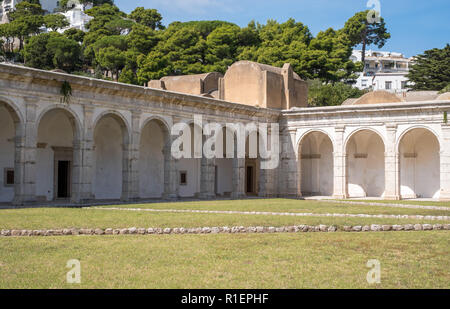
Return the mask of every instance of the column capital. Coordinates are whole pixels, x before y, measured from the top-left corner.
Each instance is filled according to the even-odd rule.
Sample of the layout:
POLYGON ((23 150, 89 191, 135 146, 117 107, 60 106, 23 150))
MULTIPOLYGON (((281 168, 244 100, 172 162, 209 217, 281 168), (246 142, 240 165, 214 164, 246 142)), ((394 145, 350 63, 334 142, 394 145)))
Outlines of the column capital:
POLYGON ((92 105, 89 105, 85 104, 84 106, 83 104, 83 109, 84 113, 93 113, 95 109, 96 108, 92 105))
POLYGON ((343 133, 345 130, 346 126, 344 125, 337 125, 339 126, 335 126, 335 132, 338 133, 343 133))
POLYGON ((389 123, 385 124, 387 130, 392 131, 396 131, 398 127, 398 125, 396 124, 389 123))
POLYGON ((36 96, 25 96, 23 99, 27 106, 36 106, 38 101, 39 101, 39 98, 36 96))

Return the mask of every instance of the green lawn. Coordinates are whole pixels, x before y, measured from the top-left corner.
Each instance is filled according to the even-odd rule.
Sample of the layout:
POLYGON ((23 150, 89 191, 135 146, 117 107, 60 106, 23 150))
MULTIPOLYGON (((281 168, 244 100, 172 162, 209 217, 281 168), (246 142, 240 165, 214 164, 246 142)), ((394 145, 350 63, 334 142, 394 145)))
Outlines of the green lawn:
POLYGON ((372 214, 379 214, 432 215, 436 216, 443 215, 450 216, 450 210, 413 209, 407 208, 400 208, 385 206, 355 205, 350 205, 337 203, 318 201, 290 199, 259 199, 237 200, 203 201, 183 202, 161 203, 133 204, 129 204, 113 206, 104 206, 102 207, 131 208, 170 209, 218 210, 251 211, 280 212, 324 213, 372 214))
POLYGON ((344 225, 389 224, 439 223, 448 224, 450 221, 439 221, 420 219, 394 219, 372 218, 350 218, 328 217, 307 217, 285 216, 226 214, 171 213, 158 213, 141 211, 103 210, 46 208, 36 209, 0 210, 0 229, 51 229, 76 227, 77 228, 100 228, 155 227, 168 227, 173 228, 177 227, 232 226, 281 226, 305 224, 310 225, 317 225, 321 224, 342 226, 344 225))
POLYGON ((444 231, 427 232, 334 233, 217 235, 91 236, 50 237, 44 238, 0 238, 0 288, 450 288, 449 256, 450 240, 448 232, 444 231), (69 259, 78 259, 81 263, 81 285, 66 284, 66 264, 69 259), (381 264, 381 284, 374 286, 366 283, 366 275, 369 270, 366 266, 368 259, 378 259, 381 264))
MULTIPOLYGON (((0 288, 226 288, 450 288, 450 239, 448 231, 428 231, 427 232, 329 233, 169 235, 72 236, 50 237, 0 237, 0 288), (69 259, 81 260, 82 285, 68 285, 65 281, 67 271, 66 264, 69 259), (368 270, 366 264, 369 259, 377 259, 381 261, 382 283, 376 286, 370 285, 365 280, 368 270)), ((0 209, 0 229, 114 228, 143 227, 265 226, 308 225, 324 224, 341 226, 346 225, 427 223, 450 223, 446 221, 368 218, 308 217, 229 214, 174 213, 119 210, 52 208, 0 209)), ((186 209, 287 212, 394 214, 450 215, 450 211, 435 211, 420 209, 403 209, 387 207, 336 204, 320 202, 282 199, 164 203, 113 206, 125 208, 186 209)))

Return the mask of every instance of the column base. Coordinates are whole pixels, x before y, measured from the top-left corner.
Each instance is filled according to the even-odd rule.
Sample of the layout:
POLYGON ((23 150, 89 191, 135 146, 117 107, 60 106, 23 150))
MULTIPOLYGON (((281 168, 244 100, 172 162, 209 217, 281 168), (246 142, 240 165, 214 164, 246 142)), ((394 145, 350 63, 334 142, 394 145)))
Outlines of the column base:
POLYGON ((199 199, 208 200, 217 198, 216 197, 216 195, 215 194, 207 193, 200 193, 198 196, 199 199))
POLYGON ((450 192, 441 191, 440 194, 439 200, 442 201, 446 202, 449 201, 450 201, 450 192))
POLYGON ((399 195, 387 195, 383 197, 383 199, 388 200, 401 200, 401 196, 399 195))
POLYGON ((347 195, 341 194, 333 194, 332 197, 334 199, 347 199, 348 197, 347 195))
POLYGON ((232 192, 231 194, 231 198, 234 199, 244 199, 246 196, 246 194, 242 192, 232 192))
POLYGON ((178 200, 178 196, 177 194, 165 193, 164 193, 162 197, 165 200, 173 201, 178 200))

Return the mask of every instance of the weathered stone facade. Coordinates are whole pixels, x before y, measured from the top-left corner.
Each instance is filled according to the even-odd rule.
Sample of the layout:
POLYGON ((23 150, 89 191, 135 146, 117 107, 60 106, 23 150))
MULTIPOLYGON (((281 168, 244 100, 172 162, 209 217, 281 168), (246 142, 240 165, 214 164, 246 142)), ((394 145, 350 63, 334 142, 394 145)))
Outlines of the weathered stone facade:
POLYGON ((97 200, 116 200, 129 201, 154 198, 174 199, 192 197, 209 199, 218 196, 241 198, 249 195, 272 196, 332 195, 338 198, 366 196, 383 196, 390 199, 418 197, 432 197, 450 201, 450 126, 444 120, 444 112, 450 111, 450 100, 393 104, 344 106, 319 108, 293 108, 286 110, 255 107, 202 96, 185 94, 9 65, 0 64, 0 169, 6 174, 0 181, 0 202, 17 204, 42 203, 58 200, 74 203, 87 203, 97 200), (280 123, 280 164, 276 170, 260 170, 259 159, 222 158, 174 159, 169 149, 175 137, 169 134, 174 123, 192 123, 193 114, 202 115, 203 122, 230 123, 280 123), (64 103, 60 92, 63 81, 71 84, 72 92, 69 103, 64 103))

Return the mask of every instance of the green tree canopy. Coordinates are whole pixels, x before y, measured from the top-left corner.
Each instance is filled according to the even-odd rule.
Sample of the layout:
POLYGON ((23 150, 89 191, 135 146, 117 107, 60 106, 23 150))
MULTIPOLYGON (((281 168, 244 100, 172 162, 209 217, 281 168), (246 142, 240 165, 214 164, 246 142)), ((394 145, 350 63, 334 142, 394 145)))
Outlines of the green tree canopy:
POLYGON ((80 68, 81 63, 80 59, 81 55, 80 45, 76 41, 69 39, 63 35, 56 32, 52 32, 48 33, 43 33, 30 38, 24 48, 23 53, 25 64, 32 67, 42 69, 52 69, 56 68, 71 72, 80 68))
POLYGON ((450 82, 450 46, 448 43, 442 50, 437 48, 425 51, 424 54, 418 55, 415 60, 415 62, 410 68, 410 70, 407 76, 411 83, 411 88, 415 90, 440 90, 446 87, 450 82))
POLYGON ((8 14, 8 18, 11 24, 10 29, 12 31, 11 35, 19 39, 19 50, 23 50, 23 43, 26 38, 33 34, 38 34, 40 30, 44 23, 43 11, 39 3, 32 3, 25 1, 19 3, 15 6, 14 10, 8 14))
POLYGON ((341 82, 337 82, 333 84, 325 84, 318 79, 308 81, 309 88, 308 89, 308 106, 332 106, 341 105, 346 99, 351 98, 358 98, 367 92, 364 90, 360 90, 347 84, 341 82))
POLYGON ((364 64, 366 47, 373 44, 380 48, 384 46, 387 40, 392 36, 388 33, 385 22, 383 18, 379 16, 374 16, 379 18, 379 22, 372 22, 376 20, 369 20, 369 16, 374 11, 366 10, 367 11, 358 12, 345 23, 343 30, 347 35, 353 47, 357 45, 362 44, 362 62, 364 64))
POLYGON ((164 29, 164 27, 161 21, 162 21, 162 17, 160 13, 155 9, 146 9, 143 7, 138 7, 132 11, 128 16, 129 18, 133 20, 137 23, 148 27, 152 29, 153 30, 160 29, 164 29))
POLYGON ((60 14, 49 14, 44 16, 44 23, 45 27, 51 29, 51 31, 56 31, 63 28, 67 27, 70 25, 67 19, 64 15, 60 14))

